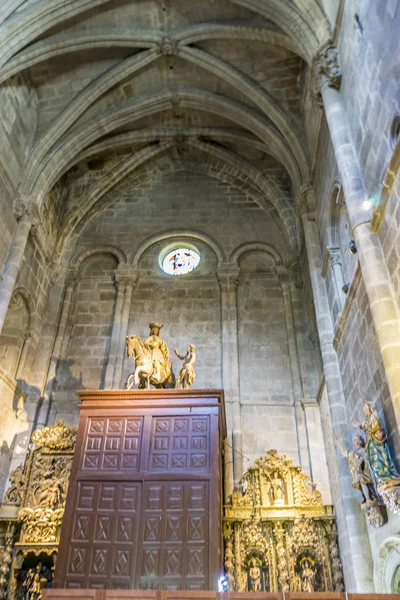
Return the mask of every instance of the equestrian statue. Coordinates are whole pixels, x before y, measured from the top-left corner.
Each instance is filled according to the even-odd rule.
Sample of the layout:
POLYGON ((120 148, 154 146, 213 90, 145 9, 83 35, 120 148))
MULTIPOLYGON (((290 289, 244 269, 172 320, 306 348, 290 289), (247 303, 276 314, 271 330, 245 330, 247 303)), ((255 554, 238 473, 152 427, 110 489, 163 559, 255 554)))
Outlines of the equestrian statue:
POLYGON ((138 335, 126 336, 127 350, 128 357, 133 358, 135 363, 135 371, 128 378, 126 388, 131 389, 134 385, 138 385, 139 389, 149 388, 150 384, 158 388, 175 388, 175 377, 173 371, 168 348, 164 341, 158 336, 163 325, 153 322, 149 324, 150 330, 150 334, 144 343, 138 335))

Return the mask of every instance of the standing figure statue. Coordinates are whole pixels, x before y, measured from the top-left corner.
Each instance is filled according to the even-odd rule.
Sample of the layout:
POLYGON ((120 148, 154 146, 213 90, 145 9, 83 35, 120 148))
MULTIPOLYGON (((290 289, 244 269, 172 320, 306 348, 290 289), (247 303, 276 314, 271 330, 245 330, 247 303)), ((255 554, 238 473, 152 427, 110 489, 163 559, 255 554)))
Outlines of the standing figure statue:
POLYGON ((42 596, 43 590, 45 586, 48 582, 47 578, 42 576, 43 565, 40 561, 36 567, 37 568, 30 568, 22 585, 24 600, 40 600, 42 596))
POLYGON ((367 433, 367 442, 365 450, 367 459, 370 467, 376 479, 378 485, 383 484, 396 486, 400 484, 400 475, 395 466, 387 440, 386 434, 376 414, 374 413, 370 404, 366 403, 363 408, 366 418, 363 423, 353 422, 353 426, 363 430, 367 433))
POLYGON ((271 491, 274 505, 283 505, 285 502, 284 497, 284 493, 283 482, 276 471, 274 473, 273 479, 271 481, 271 491))
POLYGON ((363 499, 361 504, 374 504, 377 502, 378 498, 374 485, 370 468, 366 456, 364 439, 360 436, 356 436, 354 439, 354 446, 353 450, 348 451, 340 440, 336 435, 336 442, 343 456, 347 458, 348 464, 352 477, 352 486, 360 491, 363 499))
POLYGON ((175 348, 175 354, 179 359, 184 361, 182 369, 181 369, 177 383, 177 387, 181 387, 188 390, 195 380, 195 376, 194 365, 196 358, 196 347, 193 345, 189 345, 186 352, 186 356, 181 356, 175 348))
POLYGON ((315 591, 315 573, 309 561, 310 560, 304 560, 302 567, 301 575, 302 589, 301 591, 304 592, 311 593, 315 591))
POLYGON ((175 381, 168 348, 164 341, 158 336, 163 325, 151 322, 149 325, 150 329, 150 334, 143 344, 139 336, 135 335, 127 336, 126 340, 128 357, 132 357, 135 362, 135 372, 129 376, 127 383, 127 389, 131 389, 134 384, 138 385, 140 390, 151 384, 158 388, 174 387, 175 381))
POLYGON ((255 558, 251 559, 251 565, 249 570, 249 574, 250 592, 257 592, 261 591, 261 571, 259 567, 255 558))

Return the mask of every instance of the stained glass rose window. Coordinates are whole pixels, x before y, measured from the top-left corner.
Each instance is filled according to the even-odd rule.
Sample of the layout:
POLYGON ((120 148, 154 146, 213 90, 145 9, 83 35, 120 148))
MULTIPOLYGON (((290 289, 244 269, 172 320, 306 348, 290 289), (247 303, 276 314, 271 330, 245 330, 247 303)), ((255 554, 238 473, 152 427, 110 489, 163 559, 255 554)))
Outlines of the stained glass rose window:
POLYGON ((165 273, 172 275, 184 275, 194 270, 200 264, 200 255, 196 250, 188 248, 182 248, 180 247, 168 252, 162 260, 161 266, 165 273))

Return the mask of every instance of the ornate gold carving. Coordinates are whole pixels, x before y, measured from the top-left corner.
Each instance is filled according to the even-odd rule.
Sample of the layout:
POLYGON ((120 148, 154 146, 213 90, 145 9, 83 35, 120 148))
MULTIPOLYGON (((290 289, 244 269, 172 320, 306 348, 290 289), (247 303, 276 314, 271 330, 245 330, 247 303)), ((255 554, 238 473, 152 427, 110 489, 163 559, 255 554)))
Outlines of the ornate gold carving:
POLYGON ((43 429, 35 431, 32 435, 32 442, 36 449, 41 448, 43 452, 58 451, 64 451, 73 450, 76 440, 77 428, 70 428, 64 425, 62 421, 58 421, 53 427, 43 427, 43 429))
POLYGON ((0 578, 0 598, 3 599, 7 598, 7 590, 11 568, 12 558, 14 543, 15 523, 11 522, 8 524, 5 539, 5 543, 1 553, 0 578))
POLYGON ((344 588, 336 538, 336 529, 332 506, 323 506, 321 494, 300 467, 293 465, 289 456, 278 454, 276 450, 270 450, 249 469, 235 487, 229 503, 224 507, 225 566, 230 591, 256 591, 259 579, 254 575, 260 570, 260 591, 303 591, 312 589, 316 591, 339 591, 344 588))
POLYGON ((22 496, 24 488, 25 480, 25 476, 22 464, 15 469, 15 470, 11 472, 9 476, 9 480, 11 484, 6 493, 4 499, 4 503, 9 504, 20 505, 22 501, 22 496))
POLYGON ((16 521, 8 521, 8 532, 2 554, 0 569, 0 600, 7 597, 7 592, 10 569, 12 570, 8 596, 10 600, 15 600, 21 592, 28 600, 40 600, 43 586, 43 572, 51 571, 47 565, 39 566, 39 556, 45 554, 49 555, 49 565, 53 562, 57 549, 67 493, 73 453, 77 430, 64 425, 62 421, 58 421, 53 427, 46 427, 33 433, 30 453, 24 467, 20 467, 10 474, 11 485, 5 497, 7 503, 21 506, 16 521), (28 555, 37 557, 38 564, 28 571, 24 570, 23 563, 28 555), (14 544, 14 528, 20 526, 20 532, 14 544), (26 573, 26 577, 20 578, 22 573, 26 573))

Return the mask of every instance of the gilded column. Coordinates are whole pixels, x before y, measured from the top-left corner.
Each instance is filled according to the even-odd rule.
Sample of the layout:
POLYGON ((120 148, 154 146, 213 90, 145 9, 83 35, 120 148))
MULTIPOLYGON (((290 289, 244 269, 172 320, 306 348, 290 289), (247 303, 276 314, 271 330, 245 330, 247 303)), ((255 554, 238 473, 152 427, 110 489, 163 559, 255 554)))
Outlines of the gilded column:
POLYGON ((119 389, 122 385, 122 379, 124 360, 126 348, 126 338, 128 331, 129 322, 133 290, 137 283, 138 277, 137 272, 132 270, 126 273, 124 296, 122 308, 118 339, 117 350, 112 387, 119 389))
POLYGON ((65 292, 56 334, 44 386, 42 402, 39 412, 37 422, 37 427, 41 428, 47 424, 48 415, 50 407, 51 398, 56 378, 57 368, 63 352, 66 330, 69 319, 71 308, 71 304, 74 292, 78 283, 78 276, 76 271, 70 271, 67 276, 66 283, 65 292))
POLYGON ((293 309, 290 285, 291 286, 290 274, 285 269, 281 269, 278 273, 278 277, 281 284, 282 290, 288 346, 293 395, 293 404, 296 427, 298 451, 298 458, 300 466, 309 474, 312 480, 312 465, 309 444, 306 413, 302 403, 304 399, 304 394, 299 355, 296 334, 296 330, 293 315, 293 309))
POLYGON ((223 383, 226 405, 230 407, 231 417, 232 444, 229 449, 229 437, 225 448, 226 456, 225 468, 226 466, 225 493, 227 497, 232 491, 234 482, 238 481, 243 473, 242 436, 240 391, 238 335, 237 302, 237 290, 239 271, 237 265, 226 265, 218 270, 217 274, 221 295, 221 320, 222 342, 223 383), (230 457, 233 469, 230 466, 230 457))
POLYGON ((14 289, 16 281, 22 262, 29 235, 33 224, 32 211, 28 202, 24 199, 18 198, 14 204, 14 212, 17 222, 10 248, 5 262, 0 283, 0 334, 2 329, 14 289))
POLYGON ((119 268, 115 273, 115 284, 117 288, 117 295, 115 305, 113 324, 109 352, 105 378, 104 389, 111 389, 113 384, 114 372, 116 364, 122 315, 124 301, 126 282, 126 278, 122 273, 122 276, 119 268))
MULTIPOLYGON (((327 455, 332 495, 336 509, 341 553, 345 572, 347 591, 373 592, 373 564, 365 520, 356 498, 346 460, 337 452, 335 458, 327 455)), ((302 218, 310 273, 325 380, 329 403, 331 421, 334 435, 339 437, 350 445, 351 432, 348 421, 337 354, 333 348, 334 329, 324 280, 321 276, 322 265, 317 227, 312 215, 306 213, 307 206, 303 206, 302 218)))
POLYGON ((335 48, 330 47, 321 53, 319 65, 320 78, 319 85, 336 160, 340 176, 352 230, 358 253, 362 275, 367 293, 377 336, 380 351, 383 361, 394 407, 398 427, 400 430, 400 313, 396 297, 393 290, 389 272, 379 238, 371 230, 372 213, 362 171, 358 159, 353 142, 342 97, 339 91, 341 75, 337 60, 337 53, 335 48))

